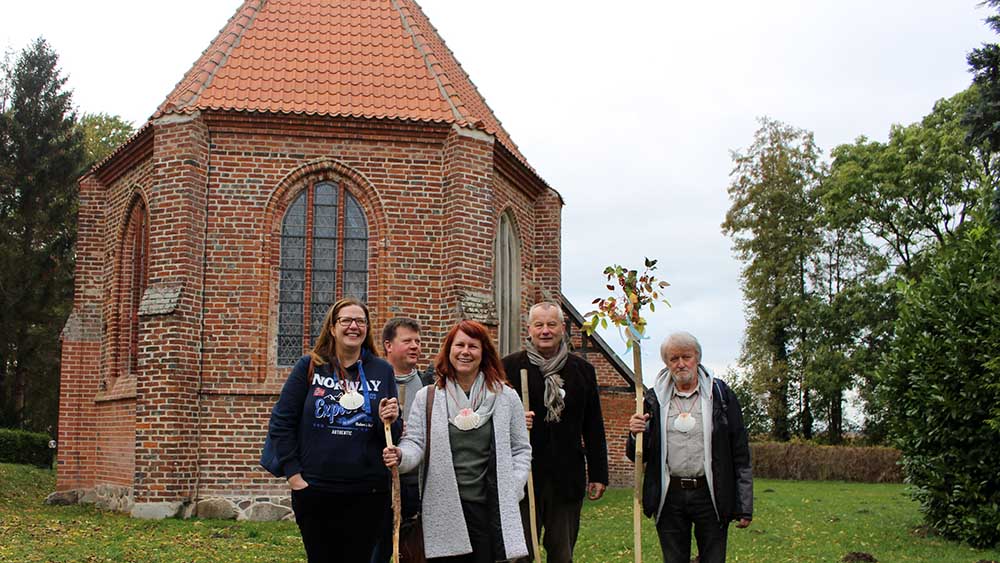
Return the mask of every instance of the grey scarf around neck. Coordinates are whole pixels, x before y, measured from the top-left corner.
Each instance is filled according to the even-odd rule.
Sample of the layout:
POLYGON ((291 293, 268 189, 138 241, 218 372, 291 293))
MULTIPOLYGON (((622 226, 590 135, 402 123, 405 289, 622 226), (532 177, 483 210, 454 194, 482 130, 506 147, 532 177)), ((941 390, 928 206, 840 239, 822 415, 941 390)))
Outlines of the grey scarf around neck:
POLYGON ((560 343, 558 351, 552 358, 546 359, 539 353, 533 344, 529 341, 525 348, 530 362, 539 368, 544 378, 545 388, 543 400, 547 411, 544 421, 551 422, 559 422, 565 405, 563 388, 564 382, 559 373, 565 365, 568 357, 568 347, 564 337, 560 343))
POLYGON ((397 386, 401 388, 405 387, 405 389, 400 395, 400 400, 402 405, 404 421, 408 415, 417 393, 423 386, 419 376, 418 370, 414 368, 408 374, 402 375, 396 374, 395 379, 397 386))

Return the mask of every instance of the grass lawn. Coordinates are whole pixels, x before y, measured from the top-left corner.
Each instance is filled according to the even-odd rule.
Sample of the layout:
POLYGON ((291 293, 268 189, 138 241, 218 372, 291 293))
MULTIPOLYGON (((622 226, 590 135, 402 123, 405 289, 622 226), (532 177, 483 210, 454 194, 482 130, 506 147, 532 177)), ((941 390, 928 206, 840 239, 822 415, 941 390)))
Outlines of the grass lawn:
MULTIPOLYGON (((0 464, 0 562, 24 563, 39 562, 158 562, 169 563, 220 562, 231 563, 305 561, 295 523, 259 523, 199 520, 142 521, 88 507, 48 507, 41 502, 54 487, 54 472, 22 466, 0 464)), ((902 485, 875 485, 832 482, 800 482, 759 480, 756 484, 756 519, 749 530, 730 530, 730 562, 838 562, 847 552, 858 551, 873 554, 879 562, 972 563, 982 560, 1000 560, 1000 550, 977 550, 930 535, 913 533, 920 520, 917 506, 907 498, 902 485)), ((599 503, 586 502, 575 559, 582 563, 631 562, 631 490, 611 490, 599 503)), ((661 561, 652 522, 645 520, 643 553, 647 562, 661 561)))

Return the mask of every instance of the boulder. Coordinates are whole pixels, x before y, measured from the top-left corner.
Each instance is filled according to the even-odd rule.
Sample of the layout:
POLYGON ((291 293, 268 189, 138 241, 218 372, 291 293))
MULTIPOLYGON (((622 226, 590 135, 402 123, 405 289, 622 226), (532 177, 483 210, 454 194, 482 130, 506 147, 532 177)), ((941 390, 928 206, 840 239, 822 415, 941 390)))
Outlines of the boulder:
POLYGON ((290 513, 290 509, 270 502, 260 502, 253 505, 238 516, 237 520, 264 521, 278 521, 290 513))
POLYGON ((57 491, 52 493, 47 496, 44 502, 49 505, 73 505, 79 502, 81 494, 79 490, 75 489, 64 491, 57 491))
POLYGON ((195 513, 200 518, 230 520, 237 518, 237 509, 229 500, 222 498, 208 498, 198 502, 195 513))

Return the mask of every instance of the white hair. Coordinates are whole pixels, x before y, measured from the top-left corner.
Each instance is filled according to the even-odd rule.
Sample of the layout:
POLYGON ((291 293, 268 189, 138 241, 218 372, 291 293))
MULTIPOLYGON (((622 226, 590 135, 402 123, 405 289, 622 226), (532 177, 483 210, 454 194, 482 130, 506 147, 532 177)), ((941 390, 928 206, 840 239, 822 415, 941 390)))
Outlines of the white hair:
POLYGON ((543 301, 532 306, 529 310, 528 321, 530 322, 536 310, 545 310, 553 308, 556 310, 558 320, 562 323, 566 321, 561 307, 553 302, 543 301))
POLYGON ((699 363, 702 358, 702 349, 698 340, 690 333, 683 331, 679 331, 671 334, 664 340, 660 347, 660 352, 661 358, 666 364, 667 358, 667 352, 669 348, 674 347, 685 349, 693 349, 697 352, 699 363))

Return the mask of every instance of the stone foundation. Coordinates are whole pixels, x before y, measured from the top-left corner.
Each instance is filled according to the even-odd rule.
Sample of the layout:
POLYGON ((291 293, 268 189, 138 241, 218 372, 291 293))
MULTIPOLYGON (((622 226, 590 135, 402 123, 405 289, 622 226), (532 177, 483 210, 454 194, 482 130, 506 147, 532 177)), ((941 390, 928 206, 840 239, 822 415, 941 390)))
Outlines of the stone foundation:
POLYGON ((132 488, 102 484, 90 489, 75 489, 51 493, 45 500, 46 504, 55 505, 90 504, 100 509, 126 513, 139 519, 187 518, 196 517, 200 518, 248 521, 265 521, 294 520, 294 514, 291 509, 291 500, 289 496, 252 496, 207 497, 194 502, 160 502, 134 503, 132 488))

